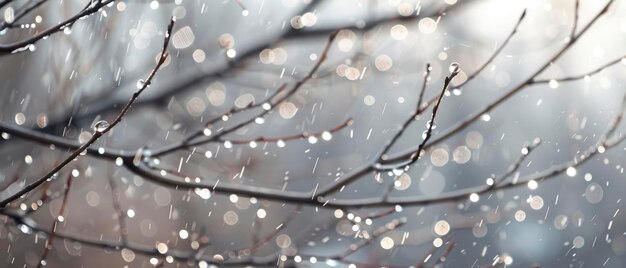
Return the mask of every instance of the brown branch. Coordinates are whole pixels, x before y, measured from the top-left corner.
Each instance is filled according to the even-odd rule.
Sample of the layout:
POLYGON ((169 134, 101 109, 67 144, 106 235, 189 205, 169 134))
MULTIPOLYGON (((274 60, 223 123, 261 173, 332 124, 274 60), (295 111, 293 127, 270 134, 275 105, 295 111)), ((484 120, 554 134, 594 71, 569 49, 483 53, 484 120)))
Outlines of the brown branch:
MULTIPOLYGON (((177 79, 167 82, 163 84, 164 89, 154 93, 135 103, 136 106, 141 106, 160 105, 167 102, 172 94, 176 93, 179 94, 188 90, 195 88, 194 85, 223 78, 229 73, 241 66, 245 66, 250 58, 257 57, 262 50, 274 46, 278 43, 288 41, 295 38, 307 38, 323 36, 327 36, 339 30, 343 29, 363 32, 375 29, 385 23, 398 22, 416 22, 418 18, 431 17, 439 17, 454 9, 458 9, 476 1, 472 0, 465 0, 453 5, 446 5, 442 8, 434 9, 427 13, 423 11, 417 16, 411 16, 407 17, 399 16, 395 16, 367 21, 365 27, 360 28, 353 25, 353 23, 333 27, 308 29, 307 28, 297 29, 290 27, 275 38, 266 42, 261 42, 249 49, 244 51, 238 51, 236 58, 226 65, 213 68, 211 72, 207 72, 198 73, 196 68, 190 68, 181 72, 177 79)), ((73 115, 74 120, 78 120, 93 116, 109 111, 111 107, 124 105, 119 99, 112 102, 102 102, 101 99, 96 99, 94 103, 89 103, 90 109, 84 113, 79 115, 73 115)), ((307 12, 314 11, 316 7, 324 2, 321 0, 314 0, 290 17, 307 12)), ((51 127, 66 123, 69 117, 50 122, 49 126, 51 127)), ((134 82, 129 84, 123 87, 134 87, 134 82)))
MULTIPOLYGON (((16 23, 23 17, 34 10, 38 7, 46 2, 48 0, 41 0, 37 2, 36 2, 30 6, 24 8, 14 17, 13 21, 9 22, 5 21, 4 19, 0 25, 0 31, 4 30, 8 28, 16 27, 16 23)), ((24 6, 28 5, 28 3, 24 5, 24 6)))
POLYGON ((576 75, 559 78, 550 79, 534 80, 529 84, 531 85, 542 84, 546 84, 552 82, 550 81, 562 82, 573 81, 583 79, 586 77, 594 75, 610 67, 619 63, 625 59, 626 55, 625 55, 604 64, 590 71, 583 74, 576 75))
POLYGON ((542 73, 571 48, 587 31, 602 16, 607 13, 614 0, 609 0, 602 10, 595 15, 589 23, 585 25, 581 31, 573 38, 568 41, 565 46, 558 51, 529 77, 502 96, 497 99, 479 111, 474 113, 470 116, 450 128, 430 143, 420 148, 410 148, 404 151, 398 153, 398 155, 390 158, 383 162, 386 164, 395 163, 399 166, 403 166, 412 161, 415 155, 419 153, 418 149, 422 149, 427 150, 444 141, 463 130, 479 119, 483 115, 488 113, 510 98, 529 86, 535 81, 536 77, 542 73))
MULTIPOLYGON (((436 103, 431 114, 431 118, 428 124, 427 130, 422 142, 419 144, 418 148, 415 153, 411 155, 410 160, 404 165, 406 169, 407 168, 418 160, 426 144, 432 135, 432 131, 435 125, 435 120, 437 113, 439 107, 442 99, 446 92, 452 79, 460 72, 460 67, 457 63, 457 66, 451 65, 451 74, 445 78, 443 86, 436 103)), ((394 168, 376 168, 377 170, 382 171, 388 171, 394 168)))
POLYGON ((111 200, 115 211, 117 215, 117 218, 120 229, 120 237, 123 245, 128 245, 127 233, 127 229, 125 219, 125 214, 121 207, 118 199, 120 198, 121 194, 118 189, 117 185, 113 180, 112 176, 108 176, 108 180, 111 190, 111 200))
POLYGON ((327 258, 335 259, 339 259, 341 260, 353 254, 376 239, 382 235, 399 227, 406 223, 406 219, 402 218, 399 219, 395 219, 386 224, 383 225, 372 232, 371 236, 365 237, 357 242, 353 244, 347 249, 341 253, 337 255, 327 258))
MULTIPOLYGON (((37 266, 39 268, 46 265, 46 261, 50 251, 52 250, 52 244, 55 237, 55 233, 58 225, 60 223, 65 211, 73 177, 72 174, 68 174, 67 181, 64 187, 63 199, 61 207, 59 210, 57 218, 53 222, 51 229, 45 244, 43 253, 37 266)), ((65 219, 62 220, 65 221, 65 219)))
POLYGON ((300 80, 282 97, 275 103, 270 103, 270 109, 264 109, 263 112, 242 122, 230 127, 221 129, 212 135, 207 139, 195 142, 189 142, 186 138, 177 143, 154 150, 153 156, 159 156, 187 147, 206 143, 219 141, 221 137, 231 133, 253 122, 258 118, 262 118, 269 114, 272 110, 294 94, 303 85, 311 79, 326 59, 332 43, 336 37, 338 32, 334 32, 330 36, 325 46, 316 63, 306 76, 300 80))
POLYGON ((281 231, 294 219, 296 215, 300 214, 302 206, 303 205, 298 205, 283 221, 280 226, 274 229, 271 233, 267 235, 263 238, 259 240, 254 242, 253 245, 248 248, 246 249, 248 249, 253 253, 260 249, 262 246, 266 244, 270 241, 281 231))
POLYGON ((17 192, 0 201, 0 207, 4 207, 11 202, 15 201, 23 195, 31 191, 43 183, 80 155, 84 151, 94 143, 102 136, 107 133, 121 121, 132 105, 139 96, 150 84, 160 67, 165 61, 168 55, 166 50, 167 50, 171 32, 174 24, 175 19, 172 17, 166 31, 163 46, 160 55, 160 57, 155 67, 150 73, 138 91, 135 92, 127 104, 122 109, 118 115, 110 124, 105 121, 98 122, 95 127, 96 128, 91 138, 87 142, 71 153, 71 155, 64 160, 58 165, 42 177, 29 184, 17 192))
POLYGON ((23 51, 26 47, 37 42, 45 37, 55 33, 61 31, 68 25, 72 24, 78 20, 85 17, 90 15, 98 11, 103 7, 116 0, 100 0, 98 1, 91 1, 89 5, 84 9, 80 12, 69 18, 27 39, 9 44, 4 44, 0 45, 0 56, 6 55, 23 51))
MULTIPOLYGON (((464 85, 465 85, 471 81, 475 78, 498 56, 507 45, 514 35, 517 33, 518 29, 526 15, 526 8, 522 13, 518 20, 513 29, 505 39, 503 42, 480 67, 475 70, 470 74, 466 80, 461 83, 457 85, 452 85, 452 90, 462 90, 464 85)), ((434 96, 425 103, 424 105, 420 106, 420 113, 427 109, 430 106, 437 100, 437 96, 434 96)))
MULTIPOLYGON (((253 139, 247 140, 240 140, 228 141, 234 144, 249 144, 252 142, 268 142, 272 143, 282 141, 284 142, 304 139, 312 137, 320 137, 327 133, 334 133, 339 131, 349 126, 353 123, 353 120, 350 118, 343 123, 327 130, 313 133, 303 132, 304 133, 289 136, 277 137, 261 137, 253 139)), ((219 141, 224 141, 223 139, 219 141)))
POLYGON ((580 2, 579 0, 575 0, 574 16, 573 20, 573 24, 570 35, 570 38, 575 38, 576 34, 577 27, 579 18, 579 8, 580 2))

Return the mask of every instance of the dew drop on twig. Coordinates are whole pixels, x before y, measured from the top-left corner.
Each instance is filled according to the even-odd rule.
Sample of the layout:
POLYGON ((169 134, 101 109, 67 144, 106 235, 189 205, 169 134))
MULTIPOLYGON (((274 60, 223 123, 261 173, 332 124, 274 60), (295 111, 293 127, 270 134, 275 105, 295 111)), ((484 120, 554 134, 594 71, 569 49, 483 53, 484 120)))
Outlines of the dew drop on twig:
POLYGON ((101 120, 103 121, 98 121, 94 126, 94 130, 97 132, 104 132, 110 125, 107 121, 101 120))
POLYGON ((449 67, 449 69, 450 73, 455 74, 459 72, 460 70, 460 64, 457 62, 452 62, 449 67))
POLYGON ((138 80, 136 85, 138 89, 140 89, 144 87, 145 81, 142 79, 140 79, 138 80))

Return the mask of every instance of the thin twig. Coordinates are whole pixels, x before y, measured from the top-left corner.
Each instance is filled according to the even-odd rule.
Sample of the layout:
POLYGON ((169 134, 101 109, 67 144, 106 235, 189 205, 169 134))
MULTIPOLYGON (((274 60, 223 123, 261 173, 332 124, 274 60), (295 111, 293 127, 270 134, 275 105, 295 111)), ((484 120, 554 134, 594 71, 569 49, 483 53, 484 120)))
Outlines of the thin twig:
POLYGON ((626 57, 626 55, 620 57, 606 63, 594 69, 583 74, 576 75, 559 78, 550 79, 534 80, 529 84, 531 85, 542 84, 546 84, 552 82, 550 81, 555 81, 559 83, 562 82, 573 81, 583 79, 586 77, 589 77, 598 73, 606 69, 623 61, 626 57))
POLYGON ((117 215, 117 218, 120 229, 120 237, 123 245, 128 245, 127 233, 127 229, 125 219, 125 214, 122 209, 118 200, 121 195, 116 184, 113 179, 112 176, 108 176, 108 181, 111 189, 111 200, 115 211, 117 215))
POLYGON ((221 129, 207 138, 196 142, 190 142, 186 139, 168 146, 163 147, 155 150, 151 156, 160 156, 186 147, 198 145, 206 143, 219 141, 221 137, 231 133, 253 122, 258 118, 263 118, 273 110, 277 106, 284 102, 296 92, 307 82, 311 79, 326 59, 332 43, 337 36, 337 32, 333 32, 330 36, 325 46, 316 63, 306 76, 300 80, 282 97, 278 99, 276 103, 270 103, 270 108, 263 110, 263 112, 242 122, 230 127, 221 129))
POLYGON ((53 176, 69 163, 75 159, 84 151, 94 143, 102 136, 107 133, 120 122, 129 110, 132 105, 139 96, 150 84, 160 67, 165 61, 168 55, 166 51, 169 43, 171 33, 175 20, 173 16, 166 31, 163 46, 160 55, 160 57, 154 69, 152 70, 139 90, 135 92, 127 104, 122 109, 118 115, 106 128, 102 129, 97 127, 90 139, 80 147, 72 152, 73 153, 69 156, 58 165, 42 177, 31 183, 12 195, 0 201, 0 207, 4 207, 11 202, 15 201, 23 195, 31 191, 53 176))
MULTIPOLYGON (((522 13, 518 20, 513 29, 505 39, 500 45, 482 65, 472 72, 465 81, 457 85, 452 85, 452 90, 462 90, 464 85, 465 85, 471 81, 479 75, 502 51, 507 45, 514 35, 517 33, 518 29, 526 15, 526 8, 522 13)), ((422 112, 430 106, 437 100, 437 96, 435 96, 429 100, 423 105, 420 108, 420 112, 422 112)))
POLYGON ((427 150, 444 141, 463 130, 479 119, 483 115, 488 113, 510 98, 523 90, 533 83, 537 76, 541 74, 572 47, 591 27, 601 17, 607 13, 614 0, 609 0, 602 10, 595 15, 589 23, 585 25, 579 33, 568 41, 565 46, 558 51, 531 75, 505 94, 465 119, 450 128, 430 143, 424 146, 415 148, 410 148, 400 153, 396 156, 391 157, 384 162, 384 164, 389 164, 393 163, 399 166, 404 166, 412 162, 415 155, 420 153, 419 149, 427 150))
POLYGON ((577 27, 579 18, 579 8, 580 2, 579 0, 575 0, 574 16, 573 21, 573 25, 571 29, 570 38, 575 38, 576 34, 577 27))
MULTIPOLYGON (((52 248, 52 244, 55 237, 55 233, 58 225, 61 221, 61 218, 65 216, 64 215, 71 186, 73 177, 72 174, 68 174, 67 181, 64 187, 63 200, 56 219, 54 220, 49 234, 45 244, 43 253, 37 266, 39 268, 46 265, 46 261, 49 254, 52 248)), ((65 221, 64 217, 62 222, 65 221)))
POLYGON ((116 0, 106 0, 104 1, 91 1, 89 6, 73 16, 31 37, 21 41, 16 42, 9 44, 4 44, 0 45, 0 56, 6 55, 22 51, 28 46, 34 44, 38 41, 50 35, 63 30, 65 26, 72 24, 78 20, 85 17, 90 15, 98 11, 110 3, 114 2, 116 0))

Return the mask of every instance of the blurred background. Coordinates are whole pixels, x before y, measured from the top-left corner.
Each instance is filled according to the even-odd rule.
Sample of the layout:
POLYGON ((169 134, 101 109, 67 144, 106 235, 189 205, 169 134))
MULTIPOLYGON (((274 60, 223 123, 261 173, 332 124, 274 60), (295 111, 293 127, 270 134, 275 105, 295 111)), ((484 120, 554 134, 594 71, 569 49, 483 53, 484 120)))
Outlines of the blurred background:
MULTIPOLYGON (((176 17, 167 61, 121 123, 91 147, 127 153, 152 151, 180 141, 226 111, 262 102, 284 83, 291 85, 304 78, 319 59, 331 33, 340 30, 316 76, 268 114, 263 123, 253 122, 224 137, 234 141, 322 132, 352 119, 352 125, 332 133, 332 139, 286 141, 282 148, 275 143, 237 144, 210 143, 143 160, 157 172, 173 170, 183 174, 179 179, 207 184, 207 189, 175 189, 142 177, 115 160, 86 154, 69 164, 54 178, 8 208, 21 213, 35 207, 25 218, 49 230, 60 211, 66 177, 74 176, 62 222, 55 232, 100 241, 119 243, 123 229, 132 244, 156 250, 151 256, 132 249, 98 247, 57 236, 45 264, 50 267, 206 267, 213 261, 235 266, 372 267, 403 267, 419 265, 449 267, 626 267, 626 214, 623 209, 625 145, 620 144, 566 173, 538 183, 538 187, 519 187, 489 192, 473 203, 468 199, 422 206, 385 206, 370 208, 338 209, 213 191, 213 186, 220 183, 299 192, 303 195, 330 184, 340 176, 372 160, 414 112, 427 63, 432 64, 425 99, 439 95, 451 63, 458 62, 461 70, 452 85, 461 84, 488 60, 510 34, 525 9, 527 14, 507 46, 473 79, 460 88, 446 92, 439 107, 433 139, 529 78, 567 44, 575 16, 575 0, 538 0, 516 1, 472 0, 420 1, 390 0, 313 0, 115 1, 63 30, 31 45, 24 52, 0 56, 0 122, 82 143, 91 137, 95 121, 112 121, 156 63, 170 16, 176 17), (359 241, 369 242, 342 259, 325 257, 343 252, 359 241), (168 251, 189 252, 189 261, 168 259, 168 251), (375 235, 395 220, 404 224, 375 235), (390 211, 386 215, 367 220, 365 215, 390 211)), ((617 63, 583 79, 530 85, 463 130, 436 145, 405 173, 367 173, 328 198, 353 199, 376 197, 393 187, 391 197, 435 197, 448 192, 485 184, 488 178, 505 173, 521 154, 522 147, 539 137, 543 143, 526 158, 515 176, 533 175, 570 160, 597 143, 620 108, 626 85, 626 40, 626 2, 617 0, 602 17, 538 77, 549 80, 588 73, 616 59, 617 63)), ((0 182, 3 197, 46 173, 68 155, 68 150, 3 133, 0 139, 0 182)), ((34 267, 39 264, 47 237, 0 215, 0 267, 34 267)), ((81 11, 88 1, 45 1, 41 6, 19 20, 20 25, 0 31, 2 44, 23 40, 81 11)), ((394 154, 420 144, 430 116, 430 109, 409 126, 389 153, 394 154)), ((605 6, 606 1, 580 0, 577 29, 582 29, 605 6)), ((2 7, 5 22, 11 22, 23 7, 35 2, 14 0, 2 7)), ((255 109, 213 125, 214 131, 255 117, 261 110, 255 109)), ((625 128, 620 125, 615 135, 623 135, 625 128)))

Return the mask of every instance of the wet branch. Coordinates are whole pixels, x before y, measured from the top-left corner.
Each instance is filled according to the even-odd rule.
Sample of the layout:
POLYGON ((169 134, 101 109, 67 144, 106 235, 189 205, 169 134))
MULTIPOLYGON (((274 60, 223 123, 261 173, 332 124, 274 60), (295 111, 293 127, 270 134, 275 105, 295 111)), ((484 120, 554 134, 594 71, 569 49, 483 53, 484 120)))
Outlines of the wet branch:
POLYGON ((143 91, 149 86, 153 78, 162 64, 164 63, 168 55, 166 50, 168 46, 171 32, 174 25, 175 18, 172 18, 166 31, 163 46, 160 55, 160 57, 154 69, 152 70, 139 90, 135 92, 127 104, 123 107, 121 111, 117 116, 110 124, 105 121, 100 122, 94 127, 96 128, 93 134, 89 140, 74 151, 58 165, 43 176, 35 181, 29 184, 17 192, 0 201, 0 207, 4 207, 37 187, 53 176, 69 163, 75 159, 84 151, 94 143, 102 136, 107 133, 121 121, 132 105, 143 91))

